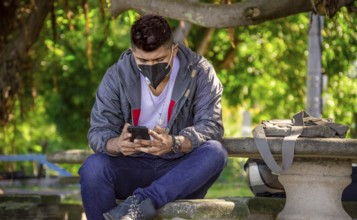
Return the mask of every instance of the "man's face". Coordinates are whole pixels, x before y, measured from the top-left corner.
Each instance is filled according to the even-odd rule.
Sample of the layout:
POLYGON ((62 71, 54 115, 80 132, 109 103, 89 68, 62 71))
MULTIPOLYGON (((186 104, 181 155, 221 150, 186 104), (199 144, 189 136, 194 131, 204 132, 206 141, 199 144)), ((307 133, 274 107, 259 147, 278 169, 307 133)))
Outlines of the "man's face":
POLYGON ((169 48, 162 46, 157 49, 157 50, 149 52, 136 48, 137 49, 132 49, 133 54, 135 58, 137 65, 153 65, 159 63, 170 62, 171 67, 172 66, 173 58, 176 56, 178 48, 178 44, 174 45, 173 44, 173 48, 169 48), (170 61, 171 55, 172 55, 171 63, 170 61))

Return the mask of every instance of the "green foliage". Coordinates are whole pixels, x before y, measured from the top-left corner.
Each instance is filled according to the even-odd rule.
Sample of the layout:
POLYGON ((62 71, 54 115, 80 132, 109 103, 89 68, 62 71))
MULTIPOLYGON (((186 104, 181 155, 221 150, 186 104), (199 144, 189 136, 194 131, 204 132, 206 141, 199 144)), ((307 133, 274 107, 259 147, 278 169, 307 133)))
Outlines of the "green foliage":
POLYGON ((348 15, 344 9, 342 13, 338 13, 334 18, 327 22, 326 22, 323 34, 323 55, 322 59, 324 67, 323 73, 328 77, 328 83, 323 93, 324 103, 324 115, 335 119, 335 121, 346 124, 350 126, 348 137, 357 137, 357 53, 356 17, 356 15, 348 15))
POLYGON ((252 197, 253 195, 249 187, 245 182, 239 183, 233 182, 224 184, 219 182, 217 182, 209 189, 205 198, 209 199, 212 198, 232 197, 238 196, 243 197, 252 197))
POLYGON ((34 153, 42 153, 42 146, 46 144, 46 142, 61 142, 61 137, 57 135, 56 131, 56 127, 54 124, 48 123, 49 119, 46 113, 45 104, 45 100, 41 97, 36 98, 36 103, 27 116, 26 119, 21 118, 19 109, 17 106, 15 114, 16 116, 9 126, 1 128, 4 129, 0 133, 0 154, 22 154, 31 152, 34 153))
MULTIPOLYGON (((324 93, 324 98, 325 102, 324 109, 324 113, 327 117, 334 118, 336 122, 346 124, 350 126, 348 137, 357 137, 357 131, 356 127, 357 119, 357 77, 346 74, 340 73, 329 78, 330 85, 329 86, 324 93)), ((354 74, 357 74, 357 71, 355 70, 354 74)))
POLYGON ((218 69, 219 76, 225 88, 224 92, 224 96, 227 100, 229 105, 233 106, 237 104, 253 111, 258 111, 259 116, 255 117, 255 122, 260 121, 260 117, 275 117, 287 114, 289 112, 301 109, 303 105, 305 77, 306 68, 307 32, 308 18, 303 14, 278 20, 266 22, 258 26, 240 27, 235 28, 234 37, 235 45, 236 49, 232 50, 231 43, 232 39, 228 37, 226 29, 217 30, 213 37, 212 41, 214 45, 208 53, 206 57, 211 60, 218 69), (229 66, 222 68, 222 64, 227 58, 227 53, 234 53, 234 58, 228 62, 229 66), (273 109, 276 111, 265 111, 268 109, 273 109), (280 110, 275 108, 280 106, 280 110))
POLYGON ((39 95, 44 97, 47 101, 46 105, 47 113, 51 122, 56 125, 58 137, 59 136, 66 140, 58 146, 52 145, 52 151, 75 148, 86 148, 86 134, 89 127, 89 121, 90 111, 95 99, 95 93, 98 85, 107 68, 114 64, 121 53, 128 48, 130 42, 128 36, 130 28, 130 24, 135 20, 135 12, 130 11, 122 15, 116 20, 111 19, 107 13, 103 19, 98 8, 91 9, 88 15, 88 23, 90 32, 86 39, 84 14, 81 8, 77 8, 75 15, 71 18, 71 25, 68 24, 65 11, 60 9, 56 10, 56 28, 57 36, 54 40, 50 32, 54 29, 48 20, 40 38, 45 43, 45 47, 39 43, 33 50, 38 53, 35 59, 39 64, 37 75, 40 80, 37 85, 39 95), (49 53, 43 52, 45 50, 49 51, 49 53))
MULTIPOLYGON (((224 86, 224 98, 226 102, 225 108, 239 106, 252 113, 253 124, 259 123, 261 120, 275 118, 288 118, 305 107, 306 97, 306 81, 308 46, 307 44, 310 21, 308 14, 300 14, 266 22, 259 25, 235 28, 233 37, 229 37, 230 30, 222 29, 216 30, 212 38, 210 49, 206 56, 214 65, 224 86), (230 45, 234 44, 235 48, 230 45)), ((322 56, 323 74, 328 76, 328 84, 323 93, 324 100, 323 117, 330 117, 341 123, 349 125, 355 130, 356 124, 356 107, 357 100, 356 95, 357 87, 355 63, 357 59, 357 38, 355 26, 356 14, 349 14, 344 9, 333 18, 325 18, 325 24, 323 30, 323 52, 322 56)), ((190 44, 195 45, 203 38, 198 34, 198 40, 195 35, 190 35, 190 44)), ((198 32, 205 33, 204 29, 198 32)), ((238 110, 235 114, 241 114, 238 110)), ((349 132, 348 137, 353 136, 349 132)))

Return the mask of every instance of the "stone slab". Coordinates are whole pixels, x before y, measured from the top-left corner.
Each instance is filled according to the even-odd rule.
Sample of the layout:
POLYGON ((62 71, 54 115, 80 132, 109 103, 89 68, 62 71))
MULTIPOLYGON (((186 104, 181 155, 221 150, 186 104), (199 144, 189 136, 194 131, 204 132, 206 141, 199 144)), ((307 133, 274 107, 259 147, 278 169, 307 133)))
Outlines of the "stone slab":
POLYGON ((231 201, 222 199, 200 199, 196 200, 180 200, 166 205, 159 210, 156 220, 167 219, 246 219, 249 215, 249 210, 244 200, 231 201))
MULTIPOLYGON (((295 158, 331 158, 350 159, 357 162, 357 139, 333 138, 298 138, 295 145, 295 158)), ((251 136, 247 138, 223 138, 223 145, 227 150, 230 157, 257 158, 261 158, 259 153, 255 145, 254 140, 251 136)), ((79 164, 83 163, 86 158, 93 153, 91 150, 75 149, 49 154, 47 156, 47 161, 55 163, 64 163, 79 164)), ((279 137, 269 137, 267 139, 271 150, 275 158, 281 158, 281 149, 283 138, 279 137)))
MULTIPOLYGON (((294 158, 335 158, 357 160, 357 139, 328 138, 298 138, 295 144, 295 154, 294 158)), ((225 138, 223 142, 224 147, 226 148, 230 156, 242 157, 249 158, 261 158, 259 152, 256 147, 254 142, 254 138, 225 138)), ((283 138, 279 137, 268 137, 267 140, 272 153, 275 158, 281 158, 281 149, 283 138)))
POLYGON ((59 163, 80 164, 84 162, 84 161, 89 155, 93 154, 93 151, 89 150, 77 149, 70 149, 72 150, 67 150, 59 152, 48 154, 47 155, 47 159, 49 162, 58 163, 59 163))

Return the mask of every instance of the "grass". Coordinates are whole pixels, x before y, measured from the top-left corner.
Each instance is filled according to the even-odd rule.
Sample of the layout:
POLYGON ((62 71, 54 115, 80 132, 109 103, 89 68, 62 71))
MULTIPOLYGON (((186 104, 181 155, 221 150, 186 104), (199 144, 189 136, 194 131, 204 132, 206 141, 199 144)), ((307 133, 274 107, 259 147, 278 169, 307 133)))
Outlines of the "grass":
POLYGON ((252 197, 253 195, 248 185, 246 173, 243 168, 246 159, 242 158, 229 157, 227 166, 223 171, 218 179, 212 186, 207 193, 206 198, 213 199, 211 198, 232 197, 252 197))
POLYGON ((243 168, 246 159, 242 158, 229 157, 227 165, 217 180, 212 186, 207 193, 206 198, 216 198, 232 196, 248 197, 253 195, 248 185, 248 182, 246 178, 246 173, 243 168))
POLYGON ((231 197, 252 197, 253 195, 247 184, 241 183, 236 184, 228 183, 215 183, 209 190, 205 198, 210 199, 214 198, 231 197))

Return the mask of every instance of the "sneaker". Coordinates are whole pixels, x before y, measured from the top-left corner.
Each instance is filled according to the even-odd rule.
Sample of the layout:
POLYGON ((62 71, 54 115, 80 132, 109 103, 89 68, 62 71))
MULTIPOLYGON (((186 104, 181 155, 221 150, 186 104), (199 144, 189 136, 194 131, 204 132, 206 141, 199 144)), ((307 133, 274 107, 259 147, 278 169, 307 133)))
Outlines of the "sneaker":
POLYGON ((150 220, 154 215, 155 217, 156 211, 152 202, 149 198, 141 202, 139 202, 138 198, 134 196, 130 196, 124 201, 119 205, 114 208, 108 212, 103 214, 105 220, 150 220))

